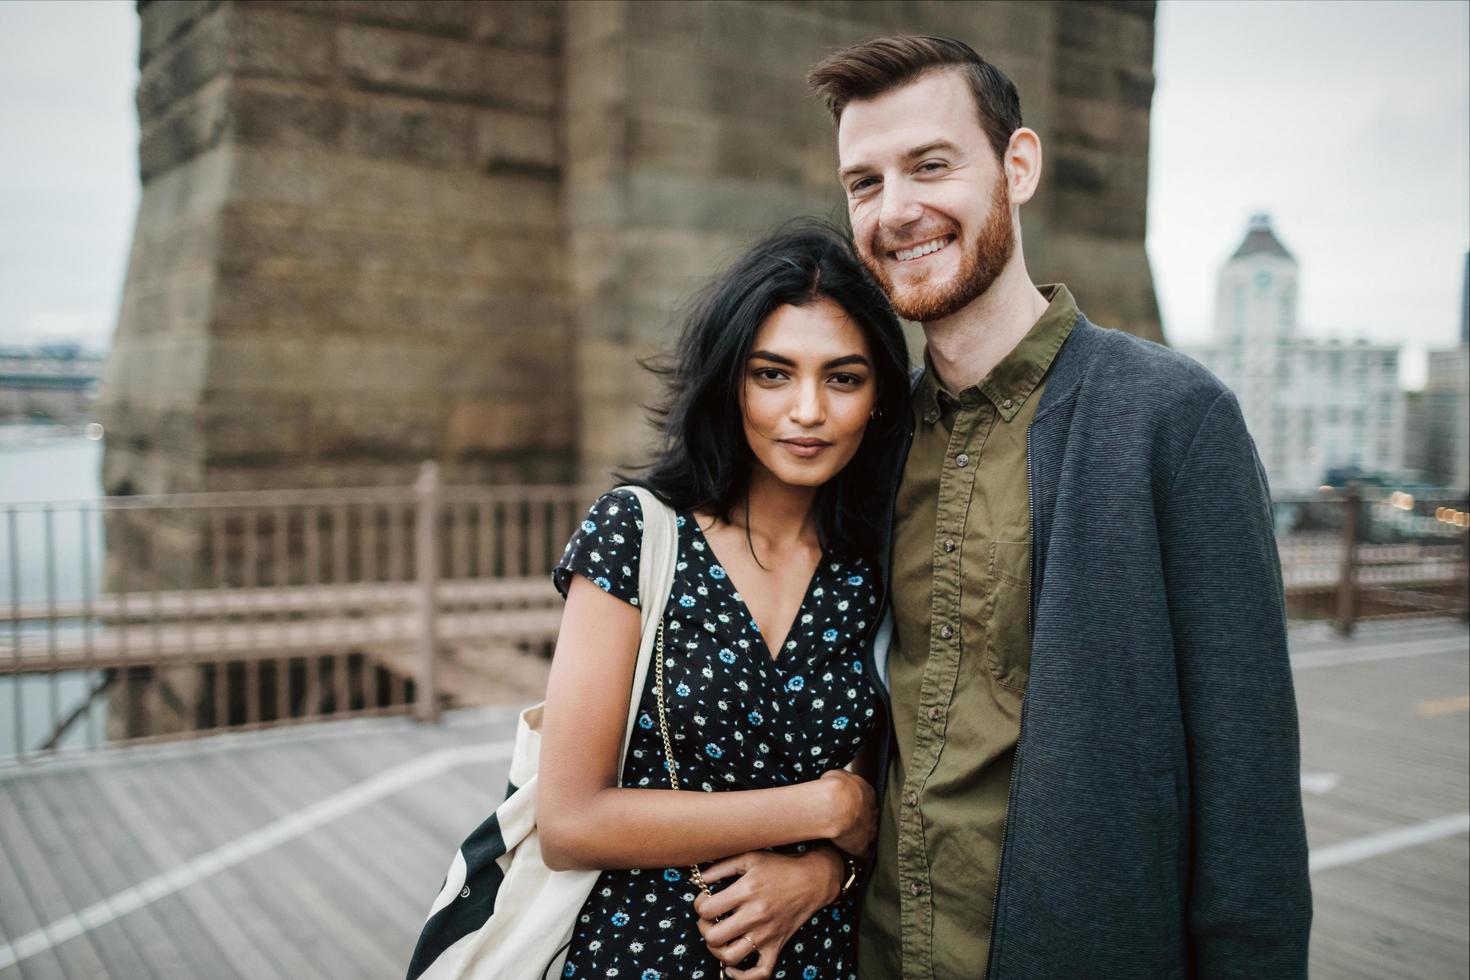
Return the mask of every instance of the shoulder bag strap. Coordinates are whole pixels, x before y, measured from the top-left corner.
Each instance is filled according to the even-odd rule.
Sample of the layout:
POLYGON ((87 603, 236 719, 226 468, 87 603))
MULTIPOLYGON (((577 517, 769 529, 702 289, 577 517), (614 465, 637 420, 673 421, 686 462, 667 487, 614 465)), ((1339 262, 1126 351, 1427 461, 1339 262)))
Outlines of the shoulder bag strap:
POLYGON ((673 583, 677 552, 678 535, 675 512, 644 487, 626 486, 619 488, 636 494, 641 506, 643 525, 639 571, 639 601, 641 620, 641 639, 630 696, 629 709, 623 744, 625 748, 619 763, 619 783, 622 775, 622 763, 637 717, 639 704, 657 641, 664 608, 673 583))

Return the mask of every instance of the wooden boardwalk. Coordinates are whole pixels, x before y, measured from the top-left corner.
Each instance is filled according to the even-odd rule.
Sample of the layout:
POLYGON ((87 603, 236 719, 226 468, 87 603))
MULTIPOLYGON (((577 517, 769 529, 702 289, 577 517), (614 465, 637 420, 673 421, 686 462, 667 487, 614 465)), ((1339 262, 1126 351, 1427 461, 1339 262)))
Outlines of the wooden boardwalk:
MULTIPOLYGON (((400 718, 352 721, 81 755, 0 771, 0 979, 85 977, 292 980, 401 977, 420 923, 457 843, 503 795, 513 710, 453 712, 442 726, 424 726, 400 718)), ((1461 623, 1427 621, 1363 627, 1353 641, 1342 641, 1314 626, 1293 633, 1293 653, 1303 730, 1304 797, 1313 852, 1316 911, 1312 976, 1318 980, 1456 980, 1470 971, 1470 631, 1461 623)))

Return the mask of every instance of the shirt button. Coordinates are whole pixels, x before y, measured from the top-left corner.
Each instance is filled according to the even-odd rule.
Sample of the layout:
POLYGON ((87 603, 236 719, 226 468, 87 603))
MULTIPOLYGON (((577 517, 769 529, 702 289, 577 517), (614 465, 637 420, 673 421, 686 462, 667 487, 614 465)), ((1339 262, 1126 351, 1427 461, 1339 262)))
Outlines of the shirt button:
POLYGON ((918 806, 918 797, 915 791, 910 791, 907 795, 905 799, 908 806, 913 807, 918 806))
POLYGON ((941 711, 939 707, 936 706, 929 709, 928 716, 932 721, 938 721, 941 716, 941 711))
POLYGON ((945 639, 949 639, 953 637, 954 633, 952 627, 947 624, 941 627, 940 634, 945 639))
POLYGON ((920 895, 922 888, 919 882, 915 881, 910 883, 909 891, 911 895, 916 897, 920 895))
POLYGON ((952 539, 945 539, 942 546, 944 551, 947 553, 952 553, 956 547, 956 542, 952 539))
POLYGON ((1014 404, 1013 400, 1008 398, 1003 401, 1002 406, 1003 408, 1008 410, 1012 408, 1014 404))
POLYGON ((970 458, 967 454, 961 453, 955 458, 956 465, 962 468, 968 466, 970 458))
POLYGON ((929 412, 924 415, 924 421, 928 424, 933 424, 937 422, 939 418, 938 412, 929 412))

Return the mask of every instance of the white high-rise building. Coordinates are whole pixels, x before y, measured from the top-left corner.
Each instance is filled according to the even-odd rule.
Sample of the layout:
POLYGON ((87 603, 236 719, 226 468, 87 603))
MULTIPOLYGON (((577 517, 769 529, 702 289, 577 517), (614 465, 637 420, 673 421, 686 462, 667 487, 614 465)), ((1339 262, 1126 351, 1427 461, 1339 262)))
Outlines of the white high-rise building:
POLYGON ((1330 469, 1352 468, 1366 472, 1398 473, 1403 466, 1402 431, 1405 404, 1397 383, 1399 347, 1303 338, 1297 334, 1298 263, 1273 232, 1268 215, 1253 215, 1244 240, 1221 271, 1218 281, 1212 346, 1189 351, 1236 393, 1274 493, 1288 493, 1316 488, 1330 469))

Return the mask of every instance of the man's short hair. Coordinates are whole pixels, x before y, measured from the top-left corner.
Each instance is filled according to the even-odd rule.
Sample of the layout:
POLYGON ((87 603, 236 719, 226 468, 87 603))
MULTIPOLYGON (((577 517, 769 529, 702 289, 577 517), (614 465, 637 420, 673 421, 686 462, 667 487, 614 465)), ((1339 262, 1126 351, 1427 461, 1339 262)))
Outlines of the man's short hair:
POLYGON ((1022 125, 1019 95, 1011 79, 962 41, 940 36, 893 35, 873 39, 842 49, 827 57, 807 74, 808 87, 823 100, 836 123, 850 101, 874 98, 933 71, 952 68, 960 71, 969 83, 977 105, 979 122, 998 157, 1003 157, 1012 133, 1022 125))

